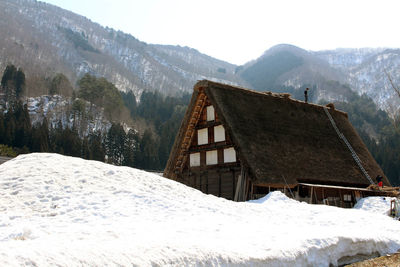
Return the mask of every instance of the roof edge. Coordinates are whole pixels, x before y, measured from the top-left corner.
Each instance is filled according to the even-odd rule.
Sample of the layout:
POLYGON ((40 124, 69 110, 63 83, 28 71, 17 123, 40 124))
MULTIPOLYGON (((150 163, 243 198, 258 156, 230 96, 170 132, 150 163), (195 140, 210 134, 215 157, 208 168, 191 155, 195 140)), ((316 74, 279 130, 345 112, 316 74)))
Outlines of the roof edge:
POLYGON ((257 96, 264 97, 274 97, 284 99, 286 99, 295 103, 299 103, 316 107, 321 108, 327 107, 329 109, 348 118, 348 114, 341 110, 336 109, 332 103, 326 105, 322 105, 313 103, 306 103, 303 101, 291 98, 291 93, 277 93, 270 91, 261 92, 255 90, 242 87, 241 86, 224 84, 208 80, 199 80, 194 86, 193 90, 196 91, 200 90, 200 88, 208 88, 213 86, 217 87, 221 87, 225 89, 232 90, 241 90, 245 93, 257 96))

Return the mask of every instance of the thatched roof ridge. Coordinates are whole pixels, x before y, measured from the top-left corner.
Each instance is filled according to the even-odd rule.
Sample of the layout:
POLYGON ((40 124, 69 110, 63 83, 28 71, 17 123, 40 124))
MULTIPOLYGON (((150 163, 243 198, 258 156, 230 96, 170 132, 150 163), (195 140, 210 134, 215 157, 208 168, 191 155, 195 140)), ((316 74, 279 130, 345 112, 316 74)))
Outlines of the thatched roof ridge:
MULTIPOLYGON (((198 90, 201 88, 205 88, 209 87, 216 86, 223 88, 227 90, 234 90, 232 91, 242 90, 242 93, 245 94, 253 95, 261 97, 274 97, 279 98, 288 99, 291 101, 300 103, 304 104, 304 101, 302 101, 295 99, 291 98, 291 94, 289 93, 279 93, 268 91, 266 91, 262 92, 251 89, 246 88, 239 86, 219 83, 217 82, 206 80, 201 80, 196 83, 194 87, 194 91, 198 90)), ((323 106, 318 104, 312 103, 307 103, 307 105, 323 108, 323 106)), ((337 112, 342 114, 347 117, 348 117, 347 113, 343 111, 335 109, 333 109, 337 112)), ((327 105, 331 110, 331 103, 327 105)))
MULTIPOLYGON (((209 99, 237 147, 240 159, 245 163, 256 178, 258 183, 285 184, 296 185, 299 181, 332 184, 366 186, 370 184, 355 162, 343 141, 339 138, 324 111, 324 107, 316 104, 308 104, 301 101, 289 98, 287 94, 265 93, 208 81, 200 81, 194 88, 204 88, 209 99)), ((366 148, 358 134, 348 120, 347 113, 330 108, 330 112, 340 130, 347 138, 362 161, 365 168, 372 178, 383 173, 379 166, 366 148)), ((387 178, 385 183, 389 184, 387 178)))

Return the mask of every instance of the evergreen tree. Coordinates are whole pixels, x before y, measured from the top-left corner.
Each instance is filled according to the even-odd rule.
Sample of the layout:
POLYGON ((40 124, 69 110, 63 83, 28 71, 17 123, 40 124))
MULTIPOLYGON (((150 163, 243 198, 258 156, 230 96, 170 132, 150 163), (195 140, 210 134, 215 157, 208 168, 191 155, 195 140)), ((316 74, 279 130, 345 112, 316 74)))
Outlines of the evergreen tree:
POLYGON ((73 88, 70 82, 67 77, 63 74, 62 73, 58 73, 50 80, 49 93, 51 95, 55 95, 57 94, 62 95, 67 97, 71 97, 73 94, 73 88))
POLYGON ((5 71, 4 69, 3 75, 1 81, 1 86, 4 87, 8 86, 8 84, 10 81, 14 81, 15 75, 17 71, 17 69, 14 65, 10 64, 12 65, 7 65, 5 71))
POLYGON ((2 110, 0 108, 0 144, 5 144, 5 128, 4 115, 2 110))
POLYGON ((82 141, 82 147, 81 145, 82 149, 81 156, 79 157, 86 159, 92 159, 91 156, 91 154, 89 146, 89 142, 87 137, 84 137, 82 141))
POLYGON ((137 133, 134 130, 130 129, 127 134, 126 136, 124 148, 123 160, 123 164, 124 166, 137 167, 136 161, 137 155, 139 152, 139 137, 137 133))
POLYGON ((102 137, 101 132, 93 132, 95 133, 90 133, 88 138, 90 155, 90 159, 99 161, 104 162, 105 157, 105 153, 103 145, 102 137))
POLYGON ((3 74, 1 81, 1 85, 2 87, 5 91, 6 97, 6 101, 14 101, 21 98, 24 92, 25 86, 25 75, 21 68, 17 69, 14 65, 10 64, 12 65, 7 65, 7 66, 3 74))
POLYGON ((4 122, 5 131, 4 138, 4 144, 5 144, 12 147, 14 143, 17 124, 15 116, 14 108, 15 108, 14 104, 12 105, 10 105, 5 115, 4 122))
POLYGON ((5 97, 7 102, 16 100, 15 89, 16 85, 15 84, 15 78, 17 71, 16 67, 13 65, 7 65, 5 70, 4 71, 1 81, 1 85, 5 93, 5 97))
POLYGON ((128 109, 130 112, 131 117, 134 118, 137 116, 137 105, 136 98, 132 91, 130 91, 127 93, 121 92, 121 94, 124 104, 128 109))
POLYGON ((64 154, 63 146, 62 142, 63 126, 61 120, 59 120, 55 128, 51 128, 50 133, 50 146, 51 151, 56 152, 54 153, 64 154))
POLYGON ((158 152, 158 143, 154 139, 150 130, 145 130, 144 134, 140 140, 140 155, 138 165, 141 168, 149 170, 158 170, 160 167, 158 152))
POLYGON ((123 156, 126 137, 126 135, 122 125, 113 123, 108 132, 106 136, 105 141, 106 154, 109 162, 114 164, 117 165, 122 165, 123 161, 123 156))
POLYGON ((103 93, 101 89, 103 89, 97 86, 97 78, 87 73, 81 78, 78 82, 79 89, 78 96, 79 97, 88 101, 94 104, 99 104, 101 98, 103 93))
POLYGON ((42 122, 42 123, 37 125, 32 128, 32 140, 31 151, 34 152, 50 152, 50 143, 48 123, 46 118, 44 118, 42 122))
POLYGON ((63 146, 64 154, 67 155, 77 157, 81 157, 82 146, 82 142, 79 136, 77 129, 74 126, 72 129, 67 127, 63 132, 63 146))
POLYGON ((97 78, 89 74, 85 74, 78 82, 79 88, 79 97, 88 101, 97 106, 104 108, 104 111, 107 118, 112 121, 116 121, 119 119, 123 105, 123 101, 121 95, 118 90, 113 84, 109 82, 104 78, 97 78))
POLYGON ((13 145, 15 147, 22 148, 25 146, 30 148, 31 142, 32 128, 29 115, 27 106, 26 104, 23 106, 21 101, 19 101, 14 103, 14 116, 17 123, 16 122, 15 135, 13 145))
POLYGON ((16 98, 19 99, 21 98, 25 90, 25 75, 21 68, 18 68, 17 73, 16 71, 15 83, 16 89, 15 87, 16 93, 16 98))

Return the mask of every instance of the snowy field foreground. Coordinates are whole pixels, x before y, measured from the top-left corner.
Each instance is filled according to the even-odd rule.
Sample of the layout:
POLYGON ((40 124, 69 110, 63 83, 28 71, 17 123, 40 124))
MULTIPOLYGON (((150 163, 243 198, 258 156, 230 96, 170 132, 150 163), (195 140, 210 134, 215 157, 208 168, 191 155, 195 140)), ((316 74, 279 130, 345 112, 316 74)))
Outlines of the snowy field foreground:
POLYGON ((275 192, 256 202, 237 203, 201 193, 193 189, 153 174, 126 167, 117 167, 98 162, 52 154, 29 154, 20 156, 0 166, 0 266, 87 266, 232 266, 325 266, 341 264, 346 256, 392 253, 400 249, 400 223, 384 215, 357 209, 347 209, 302 203, 289 199, 280 192, 275 192))

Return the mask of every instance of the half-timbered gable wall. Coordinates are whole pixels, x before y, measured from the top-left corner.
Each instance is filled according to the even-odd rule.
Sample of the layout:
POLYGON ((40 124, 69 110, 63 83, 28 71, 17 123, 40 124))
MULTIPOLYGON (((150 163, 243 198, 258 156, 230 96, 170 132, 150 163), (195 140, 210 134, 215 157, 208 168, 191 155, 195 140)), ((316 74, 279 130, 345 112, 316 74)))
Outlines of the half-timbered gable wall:
POLYGON ((195 126, 193 136, 189 147, 187 153, 186 161, 184 162, 181 180, 186 184, 200 190, 205 193, 211 194, 229 199, 233 199, 240 169, 240 163, 238 158, 232 141, 215 111, 214 107, 205 96, 205 103, 195 126))

